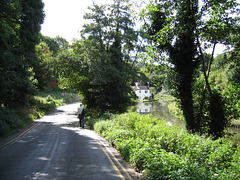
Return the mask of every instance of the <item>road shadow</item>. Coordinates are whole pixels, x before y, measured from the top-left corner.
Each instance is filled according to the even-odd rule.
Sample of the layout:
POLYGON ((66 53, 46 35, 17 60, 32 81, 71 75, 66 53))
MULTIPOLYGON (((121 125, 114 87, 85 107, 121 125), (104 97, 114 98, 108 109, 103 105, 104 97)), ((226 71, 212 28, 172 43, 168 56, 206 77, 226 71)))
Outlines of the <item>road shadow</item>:
MULTIPOLYGON (((120 175, 124 176, 125 179, 130 179, 124 171, 118 165, 115 161, 114 158, 119 162, 123 161, 117 151, 113 160, 112 160, 115 164, 114 166, 103 150, 105 147, 99 143, 100 137, 93 131, 86 129, 80 128, 78 119, 74 113, 74 110, 70 111, 65 111, 60 108, 54 111, 37 122, 33 123, 32 129, 27 129, 16 137, 16 141, 12 141, 0 154, 0 179, 53 179, 57 180, 72 179, 114 180, 123 179, 120 175), (116 166, 119 170, 121 175, 116 170, 116 166)), ((133 169, 130 170, 130 168, 126 163, 124 166, 129 171, 131 171, 132 179, 139 179, 140 175, 135 174, 133 169)), ((107 155, 111 158, 111 153, 107 155)))

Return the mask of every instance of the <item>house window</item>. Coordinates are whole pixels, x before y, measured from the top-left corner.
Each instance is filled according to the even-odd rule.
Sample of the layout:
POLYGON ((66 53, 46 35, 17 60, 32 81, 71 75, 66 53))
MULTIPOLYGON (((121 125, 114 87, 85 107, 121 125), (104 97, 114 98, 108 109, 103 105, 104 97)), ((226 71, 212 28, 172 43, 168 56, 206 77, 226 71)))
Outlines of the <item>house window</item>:
POLYGON ((147 93, 147 90, 144 92, 147 93))
POLYGON ((141 90, 139 90, 139 93, 141 93, 141 90))

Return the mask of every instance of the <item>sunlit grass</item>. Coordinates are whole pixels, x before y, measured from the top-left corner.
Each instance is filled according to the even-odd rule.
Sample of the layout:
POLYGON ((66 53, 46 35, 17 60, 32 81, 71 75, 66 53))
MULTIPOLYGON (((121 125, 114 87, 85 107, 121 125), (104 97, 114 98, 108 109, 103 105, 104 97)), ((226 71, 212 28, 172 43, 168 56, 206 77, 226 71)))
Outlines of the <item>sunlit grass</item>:
POLYGON ((70 92, 66 91, 65 90, 63 95, 63 91, 58 91, 50 92, 52 91, 48 91, 46 92, 41 92, 36 95, 29 98, 29 100, 28 104, 20 107, 11 108, 1 107, 0 110, 0 138, 2 139, 7 137, 17 132, 31 123, 35 120, 39 118, 48 113, 57 107, 58 107, 67 103, 66 102, 70 100, 78 94, 70 92))

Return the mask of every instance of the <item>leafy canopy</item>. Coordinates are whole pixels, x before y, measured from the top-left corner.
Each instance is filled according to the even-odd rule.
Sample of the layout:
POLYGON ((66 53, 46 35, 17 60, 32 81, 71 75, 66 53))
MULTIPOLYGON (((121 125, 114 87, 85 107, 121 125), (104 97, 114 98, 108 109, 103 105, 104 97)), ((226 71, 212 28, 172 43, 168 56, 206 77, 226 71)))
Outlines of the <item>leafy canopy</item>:
POLYGON ((158 61, 167 61, 174 75, 174 80, 172 86, 175 90, 175 95, 179 101, 187 124, 188 131, 212 134, 216 137, 222 136, 223 131, 228 123, 225 118, 223 101, 218 92, 212 89, 208 80, 211 64, 213 57, 215 46, 218 43, 230 44, 234 45, 239 28, 239 18, 237 14, 239 11, 238 4, 235 0, 223 1, 218 1, 206 0, 201 3, 196 0, 192 0, 184 1, 180 0, 174 1, 170 0, 157 0, 151 2, 149 6, 142 12, 145 22, 144 29, 150 41, 157 49, 159 56, 158 61), (202 42, 213 46, 213 52, 207 66, 205 65, 206 61, 202 50, 208 46, 202 46, 202 42), (202 84, 197 81, 200 73, 203 73, 205 78, 202 84), (201 96, 197 96, 200 91, 201 96), (203 66, 199 69, 200 64, 203 66), (219 107, 215 109, 212 107, 219 107), (199 88, 204 90, 199 90, 199 88))
POLYGON ((76 41, 72 46, 72 50, 65 51, 59 57, 60 62, 65 69, 62 69, 61 76, 60 74, 61 81, 65 86, 73 88, 81 94, 84 102, 88 108, 96 110, 100 113, 106 111, 121 112, 125 111, 127 104, 130 103, 130 98, 129 94, 131 91, 130 87, 132 70, 130 54, 134 49, 134 44, 137 40, 137 35, 133 28, 134 24, 131 19, 128 9, 128 1, 122 0, 117 0, 113 2, 113 4, 100 6, 94 3, 89 9, 89 12, 83 17, 91 22, 84 25, 81 32, 82 40, 76 41))

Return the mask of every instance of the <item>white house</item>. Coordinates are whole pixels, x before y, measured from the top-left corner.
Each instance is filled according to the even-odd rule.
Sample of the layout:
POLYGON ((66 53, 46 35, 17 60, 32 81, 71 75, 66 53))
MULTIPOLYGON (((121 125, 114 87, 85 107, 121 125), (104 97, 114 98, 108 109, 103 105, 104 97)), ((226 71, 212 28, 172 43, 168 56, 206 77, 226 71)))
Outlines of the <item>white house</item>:
POLYGON ((131 87, 133 88, 133 90, 139 99, 139 100, 150 99, 152 95, 148 86, 139 86, 137 82, 136 81, 135 86, 131 87))

